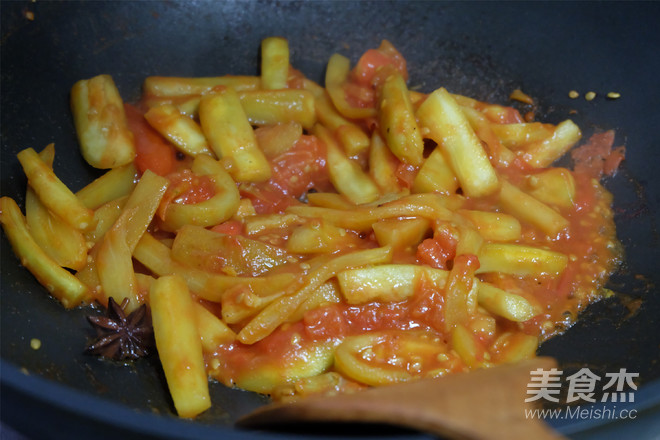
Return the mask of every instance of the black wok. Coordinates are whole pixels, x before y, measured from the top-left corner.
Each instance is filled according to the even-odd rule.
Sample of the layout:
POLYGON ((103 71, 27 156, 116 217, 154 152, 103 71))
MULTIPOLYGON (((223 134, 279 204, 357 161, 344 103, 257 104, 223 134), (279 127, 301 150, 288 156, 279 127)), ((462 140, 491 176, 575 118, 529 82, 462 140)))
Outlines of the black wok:
MULTIPOLYGON (((618 175, 605 183, 615 196, 616 219, 627 262, 609 285, 618 295, 588 307, 578 325, 542 346, 540 353, 555 356, 567 372, 587 366, 600 375, 623 368, 640 374, 635 403, 625 404, 638 411, 635 420, 573 420, 551 421, 561 432, 579 438, 656 438, 660 430, 660 245, 657 229, 660 212, 660 178, 657 171, 660 155, 660 89, 657 82, 660 71, 660 3, 589 3, 325 2, 55 2, 1 2, 1 118, 2 158, 1 193, 15 198, 22 207, 27 182, 14 155, 25 147, 41 148, 53 141, 56 147, 55 171, 75 191, 99 174, 80 157, 68 105, 68 92, 75 81, 102 73, 112 74, 125 101, 137 101, 145 75, 200 76, 258 73, 259 40, 276 34, 289 38, 293 65, 314 80, 321 81, 328 56, 339 51, 355 60, 360 53, 388 38, 407 58, 412 84, 427 92, 442 85, 451 91, 506 105, 510 91, 518 87, 538 100, 540 117, 554 124, 569 117, 582 127, 585 137, 600 129, 617 129, 617 144, 626 143, 627 156, 618 175), (594 101, 568 98, 571 89, 598 92, 594 101), (605 100, 604 95, 611 90, 622 94, 619 100, 605 100)), ((248 434, 233 427, 236 418, 267 402, 265 397, 212 384, 213 408, 193 423, 176 419, 157 360, 148 358, 126 367, 82 354, 90 330, 82 310, 64 311, 17 261, 3 235, 2 242, 1 293, 2 423, 34 438, 124 437, 197 438, 244 438, 248 434), (29 348, 32 337, 43 341, 40 350, 29 348)), ((325 428, 313 432, 322 437, 339 435, 426 438, 410 432, 371 427, 325 428)), ((249 433, 257 438, 289 438, 294 434, 249 433)))

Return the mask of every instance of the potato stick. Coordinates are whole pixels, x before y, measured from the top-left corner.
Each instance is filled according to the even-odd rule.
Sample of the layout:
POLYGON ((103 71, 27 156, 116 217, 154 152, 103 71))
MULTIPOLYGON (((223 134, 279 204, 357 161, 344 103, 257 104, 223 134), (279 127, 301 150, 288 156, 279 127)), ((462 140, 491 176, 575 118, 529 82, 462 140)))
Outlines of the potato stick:
POLYGON ((535 336, 522 333, 506 333, 495 342, 502 345, 503 347, 497 359, 498 363, 512 363, 519 362, 523 360, 533 358, 536 354, 539 344, 539 338, 535 336))
POLYGON ((267 158, 272 159, 282 154, 291 149, 300 138, 303 133, 303 129, 299 122, 294 121, 290 121, 285 123, 281 123, 269 126, 257 128, 255 132, 257 143, 259 147, 267 158))
MULTIPOLYGON (((39 199, 32 189, 28 185, 25 202, 25 216, 29 231, 35 241, 43 251, 59 265, 75 270, 79 270, 86 265, 87 257, 87 247, 85 238, 81 232, 48 210, 39 199)), ((50 143, 38 156, 51 168, 54 158, 54 144, 50 143)))
POLYGON ((475 267, 470 263, 468 258, 456 256, 453 266, 447 277, 444 295, 444 323, 445 331, 449 333, 456 327, 467 324, 469 315, 469 298, 476 294, 477 284, 474 277, 475 267))
POLYGON ((129 210, 125 209, 113 226, 105 235, 96 255, 96 268, 102 289, 104 304, 111 296, 120 305, 125 297, 130 300, 125 311, 132 312, 139 307, 137 283, 135 276, 130 247, 127 243, 127 238, 129 225, 138 208, 134 208, 129 210))
POLYGON ((419 128, 416 121, 405 80, 399 73, 394 73, 385 80, 379 96, 379 112, 380 130, 385 140, 387 145, 395 156, 405 163, 417 166, 421 164, 423 160, 424 145, 419 128))
POLYGON ((497 212, 492 212, 473 210, 460 210, 456 213, 469 220, 474 225, 485 240, 505 242, 518 240, 521 236, 521 226, 519 221, 513 216, 497 212))
POLYGON ((509 274, 523 276, 533 276, 560 275, 566 267, 568 260, 567 256, 558 252, 525 245, 502 243, 485 243, 478 254, 480 266, 476 273, 500 272, 505 274, 509 274))
POLYGON ((134 258, 158 276, 177 274, 184 278, 191 291, 196 295, 203 299, 214 302, 220 302, 226 290, 239 285, 250 286, 253 290, 276 289, 280 289, 295 280, 295 275, 290 273, 284 273, 260 277, 240 277, 215 274, 186 266, 177 262, 172 259, 170 249, 147 232, 141 238, 133 254, 134 258))
POLYGON ((570 120, 565 120, 557 125, 551 137, 531 144, 519 153, 523 160, 533 166, 539 168, 549 167, 553 162, 561 157, 573 146, 581 139, 581 132, 579 127, 570 120))
POLYGON ((238 181, 261 181, 268 180, 271 175, 270 165, 261 151, 258 147, 254 133, 236 93, 233 89, 228 88, 217 93, 203 97, 200 103, 199 115, 202 129, 217 157, 231 159, 233 163, 231 174, 238 181))
POLYGON ((292 206, 287 208, 287 212, 303 217, 310 217, 323 218, 341 227, 358 231, 367 231, 371 229, 373 223, 381 219, 399 217, 419 217, 426 218, 432 221, 439 220, 452 221, 456 215, 450 210, 460 208, 461 199, 435 194, 418 194, 404 197, 380 206, 361 206, 349 211, 338 209, 304 206, 292 206))
POLYGON ((115 200, 130 194, 137 184, 138 174, 134 164, 130 163, 110 170, 81 189, 75 194, 79 201, 85 206, 90 209, 96 209, 108 202, 115 200))
POLYGON ((416 248, 421 241, 428 235, 431 230, 431 222, 425 218, 389 218, 375 222, 372 226, 376 239, 380 246, 391 245, 393 249, 401 251, 411 251, 416 248))
POLYGON ((60 266, 66 267, 77 271, 83 268, 87 261, 87 247, 85 237, 80 231, 49 211, 38 198, 32 189, 28 187, 25 201, 26 221, 32 237, 42 250, 60 266))
POLYGON ((93 211, 85 207, 54 173, 52 169, 40 159, 38 154, 30 147, 18 153, 18 158, 28 179, 28 182, 44 205, 51 211, 60 217, 72 226, 82 231, 92 227, 93 217, 93 211))
POLYGON ((396 193, 401 190, 398 178, 396 174, 398 166, 398 160, 386 145, 382 137, 374 130, 371 141, 371 147, 369 151, 369 174, 373 180, 383 193, 396 193))
POLYGON ((459 184, 455 174, 445 156, 441 148, 437 147, 430 154, 421 167, 413 182, 413 192, 419 193, 430 192, 434 192, 448 194, 453 194, 457 191, 459 184))
POLYGON ((377 199, 380 195, 379 189, 367 174, 362 170, 358 164, 347 157, 330 132, 324 127, 320 125, 316 125, 313 132, 317 137, 325 143, 327 151, 327 166, 330 180, 339 193, 345 196, 352 202, 356 204, 367 203, 371 202, 377 199))
POLYGON ((206 227, 216 225, 231 218, 237 211, 240 201, 240 195, 234 181, 230 175, 218 161, 204 154, 195 157, 190 169, 194 174, 200 176, 209 176, 213 181, 215 193, 210 199, 194 204, 187 204, 171 203, 167 205, 162 226, 164 230, 175 231, 188 224, 206 227))
POLYGON ((238 387, 244 390, 265 394, 272 394, 276 389, 289 381, 296 382, 303 378, 314 377, 324 373, 332 366, 334 350, 333 342, 323 341, 316 341, 298 348, 296 356, 288 358, 286 362, 269 361, 260 363, 258 357, 255 362, 248 362, 245 368, 238 371, 234 383, 238 387))
POLYGON ((344 90, 342 86, 347 79, 350 69, 350 60, 339 54, 333 54, 329 59, 326 71, 325 81, 326 89, 337 111, 344 117, 350 119, 361 119, 376 116, 376 109, 372 108, 364 108, 352 107, 347 101, 344 90))
POLYGON ((223 272, 232 275, 260 275, 270 270, 290 262, 292 258, 284 249, 256 240, 241 236, 231 236, 211 231, 202 227, 191 225, 186 225, 178 231, 171 248, 171 255, 177 261, 192 267, 217 273, 223 272), (217 258, 221 255, 222 259, 217 258))
POLYGON ((110 201, 99 207, 94 212, 94 220, 95 228, 85 232, 84 236, 87 242, 94 244, 98 243, 102 239, 104 235, 112 226, 121 214, 128 199, 128 195, 118 199, 110 201))
POLYGON ((523 322, 528 320, 541 313, 540 309, 534 306, 522 296, 510 293, 486 282, 479 282, 478 287, 478 299, 479 305, 491 313, 515 322, 523 322))
POLYGON ((444 289, 449 272, 444 270, 412 264, 381 264, 383 265, 344 270, 338 273, 337 277, 342 295, 348 304, 362 304, 374 301, 385 302, 401 301, 412 297, 419 288, 422 282, 431 282, 439 289, 444 289))
POLYGON ((288 89, 281 90, 265 90, 243 91, 237 93, 241 105, 249 122, 253 125, 265 125, 292 121, 299 122, 304 128, 309 129, 313 126, 316 121, 316 116, 314 104, 314 97, 312 93, 306 90, 288 89))
POLYGON ((150 125, 164 137, 170 141, 178 150, 188 155, 193 156, 200 154, 212 155, 208 142, 202 131, 201 127, 192 119, 180 113, 174 105, 166 105, 155 106, 148 110, 144 116, 150 125))
POLYGON ((312 206, 348 210, 353 209, 358 206, 348 200, 340 194, 336 193, 325 193, 319 192, 317 193, 308 193, 307 196, 308 204, 312 206))
POLYGON ((126 238, 126 243, 129 249, 132 253, 141 237, 147 229, 151 222, 169 184, 169 180, 156 174, 149 170, 146 170, 124 206, 124 211, 131 211, 132 213, 127 225, 126 238))
POLYGON ((568 169, 562 168, 551 168, 549 169, 529 176, 526 180, 526 187, 528 194, 542 202, 560 208, 569 209, 575 206, 576 189, 574 177, 568 169))
POLYGON ((456 255, 461 255, 465 254, 470 255, 477 255, 484 242, 483 236, 468 222, 465 222, 468 224, 460 224, 456 226, 458 231, 459 239, 456 248, 456 255))
POLYGON ((54 261, 40 248, 31 236, 24 217, 15 201, 7 197, 1 197, 0 202, 0 222, 13 249, 23 266, 29 270, 44 287, 67 308, 75 307, 88 298, 88 288, 69 272, 54 261))
MULTIPOLYGON (((381 332, 372 332, 368 333, 346 337, 338 347, 335 352, 334 367, 343 375, 349 378, 371 386, 388 385, 400 382, 409 381, 413 377, 405 368, 392 368, 389 364, 380 365, 377 363, 368 361, 364 355, 365 351, 382 345, 386 345, 390 340, 387 335, 381 332)), ((403 333, 401 338, 408 338, 407 333, 403 333)))
POLYGON ((228 327, 223 321, 201 304, 197 302, 193 302, 194 314, 194 318, 201 341, 203 351, 206 353, 214 353, 221 344, 229 343, 236 339, 236 333, 228 327))
POLYGON ((504 146, 514 151, 525 149, 529 144, 544 141, 552 136, 555 127, 551 124, 546 124, 538 122, 532 122, 528 123, 492 124, 490 128, 504 146))
POLYGON ((288 318, 287 322, 297 322, 303 319, 305 312, 330 304, 337 303, 341 303, 342 299, 337 283, 332 280, 323 284, 311 294, 309 298, 303 302, 293 314, 288 318))
POLYGON ((428 95, 425 93, 420 92, 412 90, 409 90, 408 95, 409 93, 409 98, 414 108, 416 108, 426 99, 428 95))
POLYGON ((480 141, 456 102, 444 88, 440 88, 432 93, 418 109, 417 114, 421 126, 428 130, 428 136, 441 146, 463 190, 464 194, 475 197, 486 196, 495 192, 499 186, 498 177, 480 141))
POLYGON ((353 156, 365 151, 370 145, 369 137, 362 129, 339 114, 336 110, 325 90, 321 90, 321 93, 315 97, 315 108, 318 121, 328 128, 332 132, 335 134, 342 145, 348 156, 353 156))
POLYGON ((501 187, 499 200, 503 210, 522 221, 532 224, 549 236, 554 237, 561 232, 569 227, 569 221, 556 211, 530 195, 508 182, 503 181, 501 187))
POLYGON ((277 230, 287 229, 297 225, 303 224, 305 220, 294 214, 265 214, 261 215, 256 215, 244 218, 246 235, 254 235, 266 233, 270 231, 277 230))
POLYGON ((177 413, 180 417, 192 418, 203 412, 211 406, 207 376, 201 340, 196 324, 196 314, 195 307, 185 282, 181 277, 175 276, 159 277, 153 284, 149 294, 155 340, 159 356, 177 413))
POLYGON ((306 276, 303 287, 291 293, 281 297, 268 305, 239 332, 238 340, 246 344, 252 344, 271 334, 280 324, 284 323, 309 296, 324 283, 341 271, 347 268, 373 264, 380 264, 389 262, 392 257, 391 247, 385 247, 353 252, 336 257, 332 259, 306 276))
POLYGON ((346 230, 320 219, 311 221, 295 228, 290 235, 287 241, 286 246, 287 251, 296 254, 306 254, 324 252, 333 252, 342 248, 359 246, 360 238, 353 234, 348 234, 346 230))
POLYGON ((471 369, 479 367, 482 363, 483 349, 478 346, 473 334, 462 325, 458 324, 453 329, 451 333, 451 340, 453 348, 467 366, 471 369))
POLYGON ((145 79, 143 88, 145 95, 149 96, 164 97, 179 97, 191 95, 200 95, 208 92, 218 86, 223 86, 230 87, 237 91, 246 90, 257 90, 261 85, 261 79, 256 76, 232 76, 228 75, 219 77, 203 77, 193 78, 171 77, 152 76, 145 79))
POLYGON ((261 45, 261 80, 263 89, 283 89, 287 87, 287 82, 289 70, 289 47, 288 42, 285 38, 277 37, 269 37, 262 40, 261 45))
POLYGON ((468 107, 461 107, 461 109, 468 120, 475 133, 488 147, 490 156, 494 162, 503 166, 508 166, 516 157, 515 153, 510 150, 499 141, 492 128, 497 124, 492 124, 483 113, 475 109, 468 107))
POLYGON ((71 105, 74 121, 82 155, 91 166, 104 169, 113 168, 131 163, 135 157, 136 152, 132 133, 128 128, 122 100, 111 76, 107 75, 100 75, 87 80, 81 80, 74 84, 71 91, 71 105))

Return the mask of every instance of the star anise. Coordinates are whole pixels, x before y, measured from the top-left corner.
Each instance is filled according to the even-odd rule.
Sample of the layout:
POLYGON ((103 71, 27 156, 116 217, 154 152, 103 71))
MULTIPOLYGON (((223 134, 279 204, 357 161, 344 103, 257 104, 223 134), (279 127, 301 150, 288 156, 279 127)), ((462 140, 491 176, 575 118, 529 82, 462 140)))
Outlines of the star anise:
POLYGON ((145 303, 127 316, 125 312, 129 299, 125 298, 119 306, 112 297, 108 300, 107 316, 87 316, 88 321, 96 329, 97 339, 86 347, 86 352, 115 360, 133 360, 147 355, 154 346, 154 339, 150 313, 145 303))

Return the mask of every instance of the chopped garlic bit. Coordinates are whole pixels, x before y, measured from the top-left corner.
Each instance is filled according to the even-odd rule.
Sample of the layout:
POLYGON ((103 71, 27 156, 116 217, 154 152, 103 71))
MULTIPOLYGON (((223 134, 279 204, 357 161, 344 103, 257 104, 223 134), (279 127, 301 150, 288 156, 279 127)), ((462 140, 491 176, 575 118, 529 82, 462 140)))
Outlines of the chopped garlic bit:
POLYGON ((30 347, 34 350, 39 350, 41 346, 41 342, 40 340, 36 338, 32 338, 30 341, 30 347))
POLYGON ((579 92, 575 91, 576 90, 573 90, 569 91, 568 95, 571 99, 575 99, 579 97, 580 96, 579 92))
POLYGON ((592 91, 590 91, 585 94, 585 98, 587 101, 591 101, 596 97, 596 93, 592 91))
POLYGON ((607 93, 607 98, 610 99, 617 99, 621 97, 621 94, 617 92, 611 92, 607 93))

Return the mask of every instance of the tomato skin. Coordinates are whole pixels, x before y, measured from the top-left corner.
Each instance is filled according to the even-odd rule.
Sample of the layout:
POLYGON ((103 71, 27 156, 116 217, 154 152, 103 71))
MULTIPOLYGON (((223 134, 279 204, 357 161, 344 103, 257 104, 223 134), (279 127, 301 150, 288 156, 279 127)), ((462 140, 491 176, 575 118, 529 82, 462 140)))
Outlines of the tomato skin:
POLYGON ((165 176, 173 172, 176 168, 177 161, 175 148, 170 144, 155 130, 150 126, 140 111, 135 107, 129 104, 125 104, 125 110, 129 130, 134 134, 134 138, 137 154, 135 160, 135 164, 141 174, 148 169, 161 176, 165 176))
POLYGON ((238 220, 228 220, 209 229, 213 231, 224 234, 233 236, 237 235, 241 235, 243 232, 243 223, 238 220))
POLYGON ((326 147, 316 136, 302 135, 292 148, 276 157, 271 161, 272 177, 269 183, 282 191, 283 194, 298 198, 311 188, 317 186, 326 186, 329 181, 326 164, 326 147))
POLYGON ((431 238, 426 239, 419 244, 417 249, 416 256, 419 262, 435 268, 443 269, 447 270, 449 261, 455 258, 456 250, 457 240, 448 233, 440 233, 431 238))

